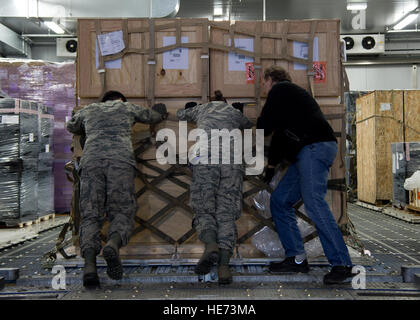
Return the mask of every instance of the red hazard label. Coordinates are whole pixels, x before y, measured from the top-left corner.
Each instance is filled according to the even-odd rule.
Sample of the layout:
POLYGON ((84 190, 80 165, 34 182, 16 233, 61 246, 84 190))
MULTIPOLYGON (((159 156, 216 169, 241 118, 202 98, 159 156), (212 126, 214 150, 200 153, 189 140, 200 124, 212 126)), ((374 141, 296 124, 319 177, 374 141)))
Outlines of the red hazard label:
POLYGON ((314 61, 313 64, 313 70, 315 74, 314 77, 314 83, 326 83, 326 62, 314 61))
POLYGON ((246 83, 249 84, 254 84, 255 80, 254 64, 249 62, 247 63, 245 63, 246 71, 246 83))

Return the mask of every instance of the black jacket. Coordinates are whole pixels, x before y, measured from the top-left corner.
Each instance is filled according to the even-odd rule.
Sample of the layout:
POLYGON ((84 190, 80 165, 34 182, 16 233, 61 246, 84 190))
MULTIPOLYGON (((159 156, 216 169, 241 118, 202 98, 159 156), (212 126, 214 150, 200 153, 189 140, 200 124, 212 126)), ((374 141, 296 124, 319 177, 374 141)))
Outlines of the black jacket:
POLYGON ((332 141, 337 141, 334 134, 333 130, 325 118, 316 100, 304 89, 288 81, 284 81, 273 85, 268 95, 267 99, 257 123, 257 129, 265 129, 264 134, 267 136, 273 133, 272 139, 268 154, 268 164, 272 165, 276 165, 280 162, 285 160, 292 163, 296 161, 296 156, 304 146, 317 142, 332 141))

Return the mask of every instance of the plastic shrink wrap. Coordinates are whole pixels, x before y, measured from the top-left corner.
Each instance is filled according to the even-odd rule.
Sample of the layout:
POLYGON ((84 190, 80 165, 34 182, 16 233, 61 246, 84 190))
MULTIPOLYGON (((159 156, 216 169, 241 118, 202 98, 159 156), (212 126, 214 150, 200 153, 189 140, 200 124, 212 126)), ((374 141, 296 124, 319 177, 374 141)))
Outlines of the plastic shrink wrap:
MULTIPOLYGON (((274 258, 285 258, 285 252, 277 233, 269 227, 265 226, 251 237, 251 242, 259 251, 263 252, 266 256, 274 258)), ((270 203, 271 194, 266 190, 262 190, 253 199, 255 207, 259 210, 260 214, 266 218, 271 218, 270 203)), ((304 246, 307 257, 317 257, 323 255, 323 249, 318 237, 306 242, 304 246)), ((304 238, 315 231, 314 227, 302 219, 297 217, 297 225, 300 231, 302 238, 304 238)), ((287 170, 280 171, 277 171, 269 185, 274 190, 286 172, 287 170)), ((303 206, 300 211, 306 215, 307 215, 303 206)))
POLYGON ((73 136, 65 129, 65 123, 69 118, 76 102, 75 95, 76 71, 76 66, 74 62, 56 63, 34 60, 0 59, 0 88, 8 97, 38 102, 53 109, 54 121, 53 131, 54 139, 52 147, 54 151, 54 161, 53 165, 54 169, 55 195, 55 212, 69 212, 71 207, 72 185, 66 178, 64 167, 65 163, 71 160, 72 156, 70 145, 73 136))
POLYGON ((38 215, 43 216, 54 212, 54 183, 53 164, 54 160, 53 143, 53 137, 54 117, 52 108, 40 105, 39 110, 39 125, 40 147, 38 170, 38 215))

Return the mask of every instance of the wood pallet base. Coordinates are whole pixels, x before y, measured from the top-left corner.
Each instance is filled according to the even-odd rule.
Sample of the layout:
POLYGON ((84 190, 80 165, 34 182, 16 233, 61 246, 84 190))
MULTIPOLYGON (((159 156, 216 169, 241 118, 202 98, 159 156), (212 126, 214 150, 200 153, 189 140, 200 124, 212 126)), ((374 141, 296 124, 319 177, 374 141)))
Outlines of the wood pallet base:
POLYGON ((55 213, 50 213, 52 214, 48 214, 41 217, 40 218, 41 221, 47 221, 51 219, 54 219, 55 217, 55 213))
POLYGON ((384 208, 383 211, 384 214, 391 216, 410 223, 416 224, 420 224, 420 214, 407 210, 402 210, 394 208, 384 208))
POLYGON ((55 213, 50 213, 52 214, 48 214, 41 217, 35 216, 31 217, 27 217, 19 219, 13 219, 5 220, 0 222, 3 226, 8 227, 16 227, 21 228, 33 225, 34 224, 38 224, 43 221, 47 221, 55 218, 55 213))
POLYGON ((383 208, 384 207, 379 207, 375 205, 359 201, 357 201, 356 204, 362 207, 370 209, 375 211, 382 212, 383 208))
MULTIPOLYGON (((407 222, 416 224, 420 224, 420 213, 415 212, 410 210, 405 210, 399 209, 392 207, 379 207, 372 204, 365 203, 357 200, 356 204, 362 207, 382 213, 387 215, 407 222)), ((409 206, 406 207, 409 208, 409 206)))
POLYGON ((420 212, 420 208, 409 204, 405 207, 408 209, 413 211, 420 212))

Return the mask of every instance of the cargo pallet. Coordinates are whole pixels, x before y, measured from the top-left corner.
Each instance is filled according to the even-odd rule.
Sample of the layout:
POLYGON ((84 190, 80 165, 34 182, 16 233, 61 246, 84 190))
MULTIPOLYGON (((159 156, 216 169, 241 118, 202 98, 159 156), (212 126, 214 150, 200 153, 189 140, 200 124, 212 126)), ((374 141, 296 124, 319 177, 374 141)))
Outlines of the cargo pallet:
MULTIPOLYGON (((412 211, 410 210, 405 210, 399 209, 392 207, 387 206, 385 207, 379 207, 375 205, 358 201, 357 200, 356 204, 362 207, 379 212, 398 219, 411 223, 415 224, 419 224, 420 222, 420 214, 412 211)), ((409 208, 409 206, 406 207, 409 208)))
POLYGON ((43 221, 47 221, 55 218, 55 213, 51 213, 40 217, 38 216, 33 216, 25 217, 17 219, 5 219, 2 221, 0 221, 0 225, 3 225, 7 227, 16 227, 21 228, 33 225, 34 224, 38 224, 43 221))

